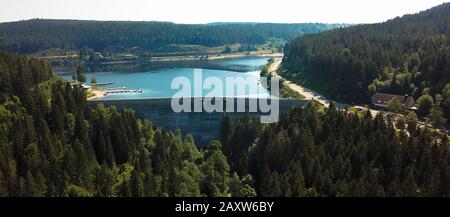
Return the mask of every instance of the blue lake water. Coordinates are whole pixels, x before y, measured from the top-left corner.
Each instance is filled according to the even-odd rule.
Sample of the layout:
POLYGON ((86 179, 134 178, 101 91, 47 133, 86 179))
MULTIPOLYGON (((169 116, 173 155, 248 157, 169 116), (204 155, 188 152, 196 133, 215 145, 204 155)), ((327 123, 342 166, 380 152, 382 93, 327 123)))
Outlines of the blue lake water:
MULTIPOLYGON (((226 83, 227 78, 254 78, 254 82, 248 85, 256 87, 261 91, 255 91, 247 89, 244 96, 250 98, 258 97, 267 99, 269 95, 267 90, 258 83, 259 76, 261 68, 267 63, 268 58, 256 57, 248 57, 244 58, 215 60, 200 63, 188 64, 181 62, 165 65, 162 67, 156 67, 152 70, 140 70, 128 71, 130 70, 103 72, 94 72, 86 73, 88 84, 91 77, 96 77, 97 82, 113 82, 113 85, 104 86, 104 88, 125 87, 131 89, 142 89, 144 93, 138 94, 111 94, 99 100, 88 102, 93 107, 100 103, 106 106, 114 106, 119 109, 130 108, 134 110, 137 117, 143 119, 147 119, 153 122, 155 126, 162 127, 169 130, 175 130, 180 129, 183 134, 192 134, 197 145, 201 147, 206 145, 212 140, 219 138, 220 127, 224 112, 183 112, 177 113, 172 110, 170 98, 179 90, 172 90, 171 87, 172 80, 178 77, 185 77, 190 81, 193 88, 200 86, 194 83, 194 68, 202 68, 202 82, 211 77, 215 77, 224 83, 226 83)), ((293 106, 299 106, 304 105, 307 101, 289 99, 279 101, 279 112, 288 111, 293 106)), ((249 102, 247 99, 246 104, 245 112, 226 112, 233 118, 239 118, 246 114, 254 116, 259 116, 268 113, 260 112, 251 112, 248 107, 249 102)), ((67 80, 71 80, 71 73, 67 71, 58 73, 67 80)), ((227 97, 223 103, 230 100, 235 100, 236 96, 243 97, 240 95, 227 95, 226 93, 222 95, 227 97)), ((209 92, 206 90, 199 95, 193 94, 194 96, 202 98, 209 92)))
MULTIPOLYGON (((178 93, 184 96, 188 95, 197 97, 202 96, 216 96, 239 97, 266 97, 270 96, 266 88, 261 85, 259 81, 259 74, 261 69, 267 62, 268 58, 262 57, 246 57, 244 58, 238 58, 207 61, 209 68, 205 68, 201 69, 201 80, 195 80, 195 68, 187 67, 179 67, 175 66, 157 69, 149 71, 136 71, 132 72, 128 71, 94 72, 86 73, 87 83, 90 83, 91 77, 95 77, 98 83, 107 82, 113 82, 113 85, 101 86, 104 88, 111 88, 124 87, 128 89, 142 89, 143 93, 118 93, 110 94, 102 98, 102 100, 137 99, 169 98, 178 93), (218 78, 225 88, 227 82, 227 78, 238 78, 247 79, 249 82, 247 87, 243 93, 237 93, 237 87, 233 93, 227 93, 224 90, 222 94, 211 94, 210 90, 204 89, 199 92, 195 92, 193 88, 200 87, 205 80, 213 77, 218 78), (180 89, 172 89, 171 85, 174 79, 184 77, 188 79, 191 87, 191 92, 180 92, 180 89), (218 69, 212 69, 210 65, 216 65, 218 69), (239 67, 240 71, 232 70, 239 67), (246 69, 243 73, 242 68, 246 69)), ((71 80, 71 72, 56 72, 66 80, 71 80)))

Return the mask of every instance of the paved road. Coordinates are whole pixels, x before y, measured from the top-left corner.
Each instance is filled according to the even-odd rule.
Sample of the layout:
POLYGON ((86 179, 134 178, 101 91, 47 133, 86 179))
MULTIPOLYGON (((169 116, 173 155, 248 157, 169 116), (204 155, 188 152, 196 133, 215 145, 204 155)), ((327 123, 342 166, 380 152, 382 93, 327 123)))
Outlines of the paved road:
POLYGON ((311 90, 301 86, 281 77, 277 72, 277 71, 280 66, 282 61, 280 59, 276 59, 269 67, 268 71, 275 77, 281 80, 284 80, 284 84, 288 85, 291 89, 297 92, 303 96, 304 96, 306 100, 314 100, 318 101, 327 107, 329 106, 329 101, 323 96, 311 90))
MULTIPOLYGON (((330 106, 329 105, 329 100, 328 100, 322 95, 312 90, 303 87, 290 81, 283 78, 279 75, 278 76, 277 71, 281 64, 282 60, 280 59, 275 59, 273 63, 269 66, 269 71, 273 76, 284 80, 287 85, 292 89, 305 97, 306 100, 315 100, 321 103, 326 107, 330 106)), ((371 113, 371 114, 374 118, 379 112, 380 114, 381 110, 369 109, 371 113)), ((352 106, 358 109, 365 109, 368 107, 365 105, 354 105, 352 106)), ((334 102, 337 106, 338 107, 346 107, 346 104, 335 102, 334 102)), ((419 127, 431 127, 429 126, 423 122, 419 122, 419 127)))
MULTIPOLYGON (((274 61, 269 67, 268 71, 275 77, 281 80, 282 79, 286 85, 287 85, 293 90, 304 96, 306 100, 315 100, 319 102, 325 106, 325 107, 329 107, 330 101, 324 96, 314 91, 307 88, 301 86, 281 77, 277 72, 277 71, 281 64, 282 60, 280 59, 275 59, 274 61)), ((377 110, 370 109, 372 116, 375 116, 380 112, 377 110)), ((346 104, 335 102, 333 102, 337 105, 342 105, 337 107, 344 107, 346 104)))

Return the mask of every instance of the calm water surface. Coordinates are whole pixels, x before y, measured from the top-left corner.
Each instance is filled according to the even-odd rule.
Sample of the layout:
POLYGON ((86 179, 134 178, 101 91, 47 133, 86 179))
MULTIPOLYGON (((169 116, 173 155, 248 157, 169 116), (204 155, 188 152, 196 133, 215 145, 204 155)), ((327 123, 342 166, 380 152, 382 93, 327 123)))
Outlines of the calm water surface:
MULTIPOLYGON (((178 89, 171 89, 172 80, 178 77, 185 77, 190 80, 192 89, 199 85, 194 83, 194 68, 180 67, 169 67, 148 71, 131 72, 127 71, 101 72, 94 72, 86 73, 87 81, 89 85, 91 77, 95 77, 98 83, 107 82, 113 82, 113 85, 103 86, 103 88, 110 88, 125 87, 129 89, 142 89, 143 93, 109 94, 101 100, 134 99, 169 98, 179 91, 178 89)), ((247 58, 224 59, 220 60, 208 61, 208 65, 214 64, 220 66, 220 70, 212 69, 202 69, 202 81, 213 76, 219 78, 225 86, 227 78, 253 78, 254 82, 250 83, 251 87, 256 87, 256 92, 251 88, 247 88, 244 95, 235 94, 231 95, 227 94, 221 96, 258 97, 265 97, 269 96, 268 91, 258 82, 260 70, 267 62, 268 58, 258 57, 245 57, 247 58), (248 69, 246 72, 241 72, 233 71, 233 68, 248 69), (224 66, 228 70, 223 70, 224 66)), ((71 72, 58 72, 57 74, 67 80, 71 80, 71 72)), ((204 89, 200 95, 195 95, 193 89, 190 93, 194 96, 204 96, 210 92, 204 89)))

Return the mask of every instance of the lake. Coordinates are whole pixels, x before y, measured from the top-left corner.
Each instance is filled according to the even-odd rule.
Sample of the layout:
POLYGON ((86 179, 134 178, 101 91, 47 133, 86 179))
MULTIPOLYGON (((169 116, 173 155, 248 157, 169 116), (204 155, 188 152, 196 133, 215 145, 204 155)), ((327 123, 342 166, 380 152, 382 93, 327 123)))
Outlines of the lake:
MULTIPOLYGON (((91 77, 96 77, 97 82, 111 82, 115 83, 104 88, 124 87, 132 89, 142 89, 144 93, 138 94, 111 94, 99 100, 88 102, 93 107, 100 103, 106 106, 114 106, 119 109, 130 108, 134 110, 137 117, 143 119, 148 119, 154 123, 156 127, 162 127, 172 131, 180 129, 183 135, 192 134, 198 147, 203 147, 212 140, 219 138, 220 126, 224 112, 185 112, 177 113, 172 110, 171 105, 171 97, 178 91, 170 89, 172 80, 177 77, 183 76, 192 81, 194 80, 194 68, 203 68, 202 77, 203 81, 209 77, 215 76, 225 83, 227 77, 237 78, 238 77, 246 78, 251 77, 257 80, 261 69, 267 62, 268 58, 258 57, 245 57, 247 58, 225 59, 196 63, 176 62, 169 64, 165 63, 164 67, 156 67, 152 70, 134 71, 122 70, 124 71, 94 72, 86 73, 88 83, 91 77)), ((236 100, 236 97, 255 98, 255 97, 268 99, 268 91, 257 82, 249 84, 259 88, 257 93, 246 90, 245 96, 237 95, 227 96, 227 100, 236 100)), ((293 106, 301 106, 308 102, 301 100, 285 99, 279 101, 279 112, 287 111, 293 106)), ((247 98, 245 108, 246 112, 229 112, 228 114, 235 119, 247 114, 255 116, 266 114, 258 110, 257 112, 249 112, 248 100, 247 98)), ((67 80, 71 80, 71 73, 65 72, 56 73, 67 80)), ((202 98, 208 92, 203 92, 196 98, 202 98)))
MULTIPOLYGON (((220 95, 213 95, 216 96, 239 97, 266 97, 270 96, 267 90, 258 82, 260 70, 267 63, 268 57, 246 57, 242 58, 238 58, 215 60, 199 62, 193 67, 186 67, 186 62, 175 62, 163 67, 154 67, 157 69, 142 71, 122 71, 92 72, 86 73, 87 83, 90 83, 91 77, 95 77, 98 83, 109 82, 114 83, 101 88, 115 88, 124 87, 128 89, 142 89, 142 93, 118 93, 110 94, 102 98, 102 100, 144 99, 161 98, 169 98, 179 91, 179 89, 171 89, 172 80, 178 77, 185 77, 191 81, 191 89, 190 96, 200 97, 208 94, 209 90, 203 90, 200 94, 194 93, 194 70, 197 68, 202 68, 202 82, 209 78, 214 77, 218 78, 225 86, 227 78, 238 78, 249 79, 249 84, 254 88, 247 88, 244 94, 235 93, 230 95, 225 93, 220 95)), ((63 71, 55 73, 69 81, 72 79, 71 72, 63 71)), ((185 92, 180 95, 188 95, 189 93, 185 92)), ((197 88, 200 85, 196 84, 197 88)))

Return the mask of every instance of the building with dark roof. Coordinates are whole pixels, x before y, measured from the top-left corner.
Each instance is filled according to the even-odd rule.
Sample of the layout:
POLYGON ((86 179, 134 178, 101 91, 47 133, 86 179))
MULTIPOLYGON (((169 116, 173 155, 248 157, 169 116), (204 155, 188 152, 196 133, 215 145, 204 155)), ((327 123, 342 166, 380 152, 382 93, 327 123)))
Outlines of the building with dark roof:
POLYGON ((371 100, 373 105, 384 108, 387 107, 388 102, 395 97, 405 108, 413 110, 417 109, 415 101, 413 97, 406 95, 397 95, 381 93, 376 93, 372 96, 371 100))

